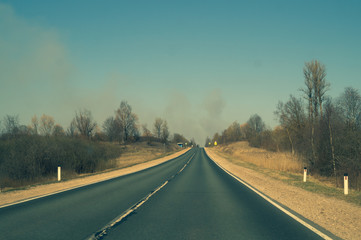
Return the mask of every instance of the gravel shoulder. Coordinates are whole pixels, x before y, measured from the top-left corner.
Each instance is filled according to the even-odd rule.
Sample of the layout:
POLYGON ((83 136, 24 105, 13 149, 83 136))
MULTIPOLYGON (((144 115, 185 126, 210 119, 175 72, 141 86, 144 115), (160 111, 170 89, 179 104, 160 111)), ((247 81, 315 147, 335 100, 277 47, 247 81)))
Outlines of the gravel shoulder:
POLYGON ((93 184, 99 182, 122 176, 146 169, 160 164, 170 160, 179 156, 183 154, 190 149, 185 149, 170 155, 166 156, 162 158, 138 164, 132 166, 111 171, 94 175, 83 177, 78 178, 66 181, 47 184, 34 186, 24 190, 17 190, 5 192, 0 192, 0 207, 2 207, 21 202, 33 199, 52 194, 69 190, 87 185, 93 184))
POLYGON ((234 164, 220 156, 212 149, 206 148, 207 155, 228 171, 235 175, 265 194, 294 211, 322 227, 335 235, 344 239, 361 239, 361 207, 338 199, 327 197, 298 188, 297 187, 288 185, 280 181, 271 178, 263 174, 253 170, 234 164))

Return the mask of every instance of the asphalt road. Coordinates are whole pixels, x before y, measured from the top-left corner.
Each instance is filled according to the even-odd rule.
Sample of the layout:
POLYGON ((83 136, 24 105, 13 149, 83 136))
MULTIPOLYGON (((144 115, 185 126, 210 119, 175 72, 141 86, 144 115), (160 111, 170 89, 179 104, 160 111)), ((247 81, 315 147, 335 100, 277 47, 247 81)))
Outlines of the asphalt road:
POLYGON ((319 236, 288 216, 227 174, 211 161, 206 155, 203 149, 193 149, 184 155, 161 165, 141 172, 36 200, 0 209, 0 239, 86 239, 107 226, 104 239, 233 239, 322 239, 319 236), (125 218, 121 217, 124 212, 138 202, 137 207, 125 218), (117 224, 110 227, 114 218, 119 220, 119 216, 122 220, 117 224), (145 201, 138 203, 146 197, 145 201))
POLYGON ((193 149, 183 155, 175 159, 149 169, 136 173, 99 183, 35 200, 3 208, 0 208, 0 239, 14 239, 18 240, 25 239, 85 239, 94 232, 100 229, 110 221, 133 205, 154 189, 162 182, 169 178, 179 171, 194 153, 197 150, 193 149))

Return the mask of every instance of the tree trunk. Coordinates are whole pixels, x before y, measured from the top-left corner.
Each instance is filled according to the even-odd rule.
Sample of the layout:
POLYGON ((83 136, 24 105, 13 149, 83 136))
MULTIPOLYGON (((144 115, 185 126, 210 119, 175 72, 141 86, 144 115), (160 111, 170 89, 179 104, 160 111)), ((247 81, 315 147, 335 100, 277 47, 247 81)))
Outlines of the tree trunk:
POLYGON ((291 150, 293 157, 295 153, 292 139, 289 132, 288 128, 286 128, 286 129, 288 136, 291 146, 291 150))
POLYGON ((314 130, 315 132, 314 123, 312 119, 311 128, 311 141, 312 155, 313 159, 312 160, 312 164, 315 165, 316 163, 316 159, 317 159, 315 146, 314 139, 314 130))
POLYGON ((336 170, 335 157, 335 153, 333 141, 333 136, 332 131, 331 124, 330 120, 328 120, 329 134, 331 150, 332 162, 333 166, 333 170, 335 178, 336 186, 337 188, 337 179, 336 170))
POLYGON ((314 111, 312 101, 313 103, 312 96, 309 96, 309 120, 311 127, 311 142, 312 160, 311 165, 314 165, 316 160, 316 152, 314 140, 314 134, 315 130, 314 123, 314 111))

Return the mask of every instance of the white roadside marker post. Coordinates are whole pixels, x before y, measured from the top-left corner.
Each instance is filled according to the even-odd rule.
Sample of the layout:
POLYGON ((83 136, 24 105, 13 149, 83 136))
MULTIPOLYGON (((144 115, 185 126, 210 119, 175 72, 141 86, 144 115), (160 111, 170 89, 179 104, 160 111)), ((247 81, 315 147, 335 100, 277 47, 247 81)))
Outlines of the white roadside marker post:
POLYGON ((58 181, 61 181, 61 166, 58 166, 58 181))
POLYGON ((303 182, 306 182, 307 176, 307 169, 308 168, 304 167, 304 173, 303 178, 303 182))
POLYGON ((344 175, 344 195, 348 195, 348 175, 346 172, 344 175))

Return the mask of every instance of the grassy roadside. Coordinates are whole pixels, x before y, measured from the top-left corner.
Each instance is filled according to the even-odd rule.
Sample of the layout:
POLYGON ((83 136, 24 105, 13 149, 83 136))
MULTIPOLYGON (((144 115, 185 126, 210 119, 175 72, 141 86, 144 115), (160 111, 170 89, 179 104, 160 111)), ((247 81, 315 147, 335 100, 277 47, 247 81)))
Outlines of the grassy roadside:
MULTIPOLYGON (((165 147, 162 143, 155 142, 148 145, 146 142, 138 142, 136 143, 130 144, 120 147, 122 152, 120 157, 111 160, 105 165, 100 167, 105 170, 96 171, 92 173, 85 173, 77 174, 76 172, 67 170, 62 170, 62 182, 66 182, 71 180, 84 178, 105 173, 110 172, 121 169, 148 162, 168 156, 180 151, 184 149, 179 148, 177 144, 170 144, 165 147)), ((25 180, 21 186, 3 188, 0 192, 8 192, 20 190, 24 190, 38 186, 52 184, 57 182, 57 175, 53 173, 53 176, 49 176, 40 178, 33 182, 25 182, 25 180)))
MULTIPOLYGON (((312 176, 308 175, 306 184, 303 181, 303 169, 301 168, 299 173, 297 173, 292 170, 280 170, 272 169, 262 166, 262 164, 257 164, 253 156, 251 160, 246 156, 253 154, 248 151, 241 154, 236 153, 240 146, 227 146, 227 148, 219 146, 219 147, 213 149, 218 155, 231 162, 235 164, 255 171, 263 174, 274 179, 293 186, 301 188, 307 191, 323 195, 328 197, 332 197, 361 206, 361 192, 349 189, 349 195, 345 196, 343 192, 343 188, 336 188, 332 182, 334 179, 317 176, 312 176)), ((262 151, 264 154, 257 153, 258 157, 258 161, 262 162, 265 159, 269 158, 266 151, 262 151)), ((277 154, 276 152, 271 154, 277 154)))

